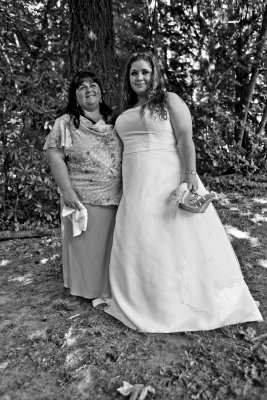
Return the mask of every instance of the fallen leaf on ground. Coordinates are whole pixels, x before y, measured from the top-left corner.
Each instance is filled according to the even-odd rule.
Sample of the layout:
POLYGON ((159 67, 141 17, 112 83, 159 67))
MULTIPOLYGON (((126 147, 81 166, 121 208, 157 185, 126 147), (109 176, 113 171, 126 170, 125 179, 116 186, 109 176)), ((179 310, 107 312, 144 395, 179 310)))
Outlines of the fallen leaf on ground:
POLYGON ((8 265, 10 262, 10 260, 2 260, 0 264, 1 267, 4 266, 8 265))
POLYGON ((8 366, 8 362, 5 362, 0 364, 0 368, 1 370, 6 368, 8 366))
POLYGON ((247 331, 245 331, 241 329, 238 331, 243 337, 244 335, 244 339, 248 341, 253 341, 256 334, 256 331, 252 328, 250 327, 245 330, 247 331))
POLYGON ((65 333, 64 337, 64 341, 61 347, 69 346, 73 345, 76 341, 76 338, 74 337, 72 337, 73 331, 73 327, 71 326, 68 331, 69 332, 65 333))
POLYGON ((146 386, 143 384, 135 384, 133 385, 128 382, 124 381, 123 382, 123 386, 117 389, 123 396, 127 396, 131 395, 130 400, 145 400, 146 397, 149 392, 154 394, 155 393, 155 389, 151 386, 150 385, 146 386))
POLYGON ((49 260, 46 258, 42 259, 40 261, 41 264, 46 264, 49 260))
POLYGON ((47 336, 46 329, 42 329, 44 330, 37 330, 29 334, 28 336, 30 340, 46 340, 47 338, 47 336))

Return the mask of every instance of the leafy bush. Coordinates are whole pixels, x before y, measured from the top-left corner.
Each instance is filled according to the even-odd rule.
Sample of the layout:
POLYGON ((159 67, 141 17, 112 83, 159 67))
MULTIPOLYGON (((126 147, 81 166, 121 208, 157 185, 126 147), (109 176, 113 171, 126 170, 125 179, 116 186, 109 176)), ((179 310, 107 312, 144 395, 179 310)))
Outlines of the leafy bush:
MULTIPOLYGON (((207 173, 211 173, 215 175, 236 174, 241 174, 246 176, 264 171, 267 166, 267 146, 264 140, 258 145, 256 137, 254 143, 251 139, 251 143, 247 150, 243 148, 239 148, 235 140, 235 127, 238 122, 234 116, 221 109, 219 105, 207 104, 204 106, 196 106, 194 114, 194 140, 196 147, 198 171, 202 174, 207 173)), ((254 136, 250 134, 250 138, 254 136)))
POLYGON ((12 81, 16 86, 16 90, 7 92, 5 85, 12 84, 5 82, 1 89, 5 96, 5 101, 3 109, 3 122, 0 128, 0 144, 2 151, 0 155, 0 206, 1 214, 0 221, 2 230, 12 229, 19 230, 39 227, 56 226, 59 221, 59 197, 56 186, 51 176, 43 149, 44 139, 50 130, 56 117, 57 110, 63 107, 68 86, 68 81, 55 70, 43 69, 46 66, 39 63, 27 76, 13 74, 12 81))
POLYGON ((59 210, 59 197, 56 186, 50 175, 48 166, 43 152, 39 150, 28 140, 24 141, 20 144, 17 140, 13 140, 5 150, 4 157, 4 164, 5 174, 2 174, 2 182, 0 195, 1 197, 0 207, 1 211, 1 223, 2 229, 13 229, 17 230, 30 228, 41 227, 54 226, 58 224, 59 210))

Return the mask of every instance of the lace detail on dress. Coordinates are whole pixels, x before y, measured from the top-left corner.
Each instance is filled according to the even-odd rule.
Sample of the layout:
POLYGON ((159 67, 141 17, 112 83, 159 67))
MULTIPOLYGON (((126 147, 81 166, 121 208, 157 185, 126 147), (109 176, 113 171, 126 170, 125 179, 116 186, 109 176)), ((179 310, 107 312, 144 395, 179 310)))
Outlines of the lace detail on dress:
MULTIPOLYGON (((183 235, 180 235, 180 245, 185 247, 184 256, 182 262, 179 254, 177 254, 178 270, 179 273, 183 304, 187 305, 196 310, 208 313, 215 318, 220 317, 220 314, 229 303, 227 291, 243 281, 242 273, 238 265, 231 270, 228 266, 224 266, 223 263, 230 262, 230 256, 237 258, 232 250, 231 255, 225 254, 221 254, 222 264, 220 269, 217 265, 218 261, 218 253, 222 252, 219 241, 215 246, 211 225, 206 223, 206 217, 210 215, 214 219, 219 218, 212 204, 205 214, 195 214, 189 215, 186 211, 180 210, 177 222, 177 229, 179 229, 178 222, 180 218, 190 218, 192 223, 182 224, 185 230, 188 226, 188 231, 183 231, 183 235), (193 248, 197 256, 199 260, 199 264, 193 263, 190 256, 193 248), (198 281, 194 278, 198 275, 198 281), (213 302, 209 301, 213 298, 213 302), (199 236, 197 232, 200 232, 199 236)), ((221 224, 221 235, 228 236, 221 224)))
POLYGON ((63 148, 66 162, 71 183, 73 188, 77 193, 82 203, 87 203, 97 205, 118 205, 121 197, 121 156, 122 148, 120 140, 115 131, 112 125, 106 124, 104 120, 100 120, 94 124, 89 120, 80 115, 80 125, 77 130, 67 114, 56 120, 53 128, 47 138, 44 149, 52 147, 63 148))

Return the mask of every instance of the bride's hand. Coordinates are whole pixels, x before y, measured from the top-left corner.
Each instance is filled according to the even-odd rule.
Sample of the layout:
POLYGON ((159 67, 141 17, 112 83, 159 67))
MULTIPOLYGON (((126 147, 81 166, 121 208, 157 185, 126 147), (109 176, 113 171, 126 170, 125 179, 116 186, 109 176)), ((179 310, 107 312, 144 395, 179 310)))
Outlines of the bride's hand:
POLYGON ((189 191, 197 191, 198 189, 198 179, 196 174, 185 174, 184 181, 187 185, 189 191))

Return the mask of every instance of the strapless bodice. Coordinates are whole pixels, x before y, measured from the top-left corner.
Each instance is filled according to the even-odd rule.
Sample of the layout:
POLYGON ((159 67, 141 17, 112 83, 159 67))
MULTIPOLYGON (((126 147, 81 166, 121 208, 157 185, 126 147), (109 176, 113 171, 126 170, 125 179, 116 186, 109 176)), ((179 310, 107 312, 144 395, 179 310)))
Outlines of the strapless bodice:
POLYGON ((154 118, 150 116, 149 112, 145 111, 144 115, 140 119, 140 107, 132 108, 125 111, 117 118, 115 126, 117 132, 124 144, 124 154, 147 151, 160 150, 166 151, 171 150, 176 150, 177 144, 171 125, 170 119, 162 120, 158 118, 154 118))

